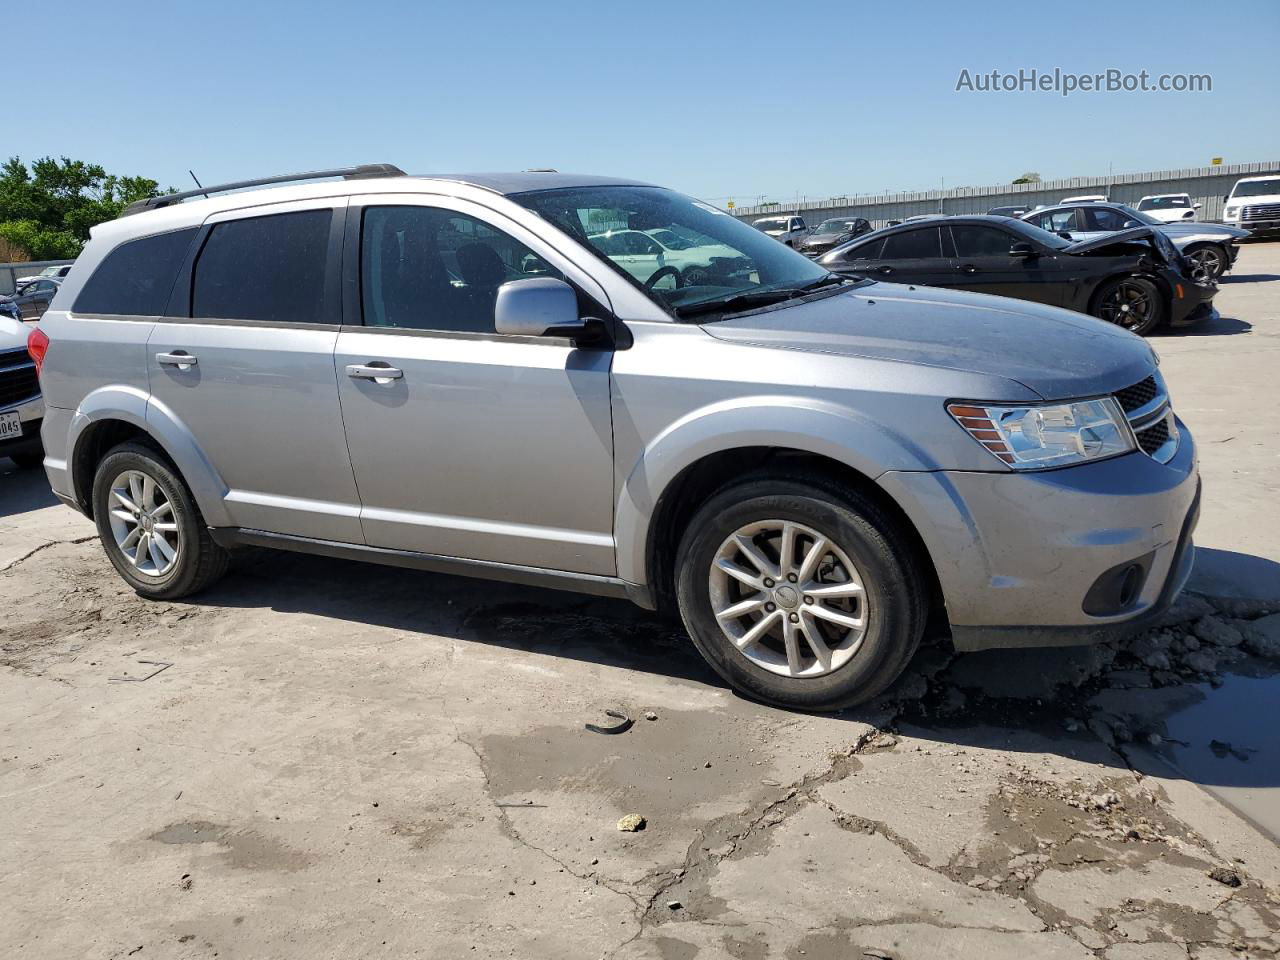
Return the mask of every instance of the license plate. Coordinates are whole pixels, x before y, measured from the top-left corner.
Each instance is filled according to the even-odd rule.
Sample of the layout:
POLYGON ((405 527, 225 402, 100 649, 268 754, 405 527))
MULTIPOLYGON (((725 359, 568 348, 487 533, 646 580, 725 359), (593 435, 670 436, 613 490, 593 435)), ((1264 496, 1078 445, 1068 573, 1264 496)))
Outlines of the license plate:
POLYGON ((5 413, 0 413, 0 440, 19 438, 24 434, 20 417, 17 412, 7 412, 5 413))

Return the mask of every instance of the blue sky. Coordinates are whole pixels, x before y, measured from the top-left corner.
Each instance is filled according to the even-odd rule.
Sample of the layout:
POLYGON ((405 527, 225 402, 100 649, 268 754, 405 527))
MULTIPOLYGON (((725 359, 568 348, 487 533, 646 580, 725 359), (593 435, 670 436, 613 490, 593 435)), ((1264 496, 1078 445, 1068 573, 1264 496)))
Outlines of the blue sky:
POLYGON ((390 161, 413 173, 544 168, 638 177, 716 201, 859 193, 1007 182, 1027 169, 1058 177, 1203 165, 1216 155, 1232 162, 1280 159, 1275 51, 1280 38, 1280 2, 1247 0, 1207 9, 1204 4, 861 2, 484 1, 458 2, 283 0, 180 2, 62 0, 44 54, 25 74, 38 92, 22 97, 24 107, 49 106, 48 116, 9 124, 4 155, 63 155, 100 162, 112 172, 146 175, 185 190, 190 166, 205 183, 364 161, 390 161), (1084 73, 1108 69, 1212 74, 1212 93, 967 93, 954 90, 960 72, 1034 68, 1084 73))

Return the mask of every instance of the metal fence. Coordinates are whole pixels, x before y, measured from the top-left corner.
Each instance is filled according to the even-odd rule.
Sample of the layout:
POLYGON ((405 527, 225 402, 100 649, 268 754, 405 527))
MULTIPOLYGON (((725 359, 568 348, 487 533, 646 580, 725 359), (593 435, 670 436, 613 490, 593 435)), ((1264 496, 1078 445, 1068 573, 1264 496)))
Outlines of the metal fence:
POLYGON ((49 261, 35 261, 16 263, 6 263, 0 264, 0 295, 11 294, 16 290, 17 279, 37 275, 48 266, 58 266, 75 262, 71 260, 53 260, 49 261))
POLYGON ((1026 184, 955 188, 948 190, 847 196, 740 207, 731 212, 740 219, 754 219, 763 216, 800 213, 811 228, 826 218, 853 216, 866 217, 876 228, 891 220, 902 220, 918 214, 981 214, 994 207, 1052 205, 1071 195, 1105 194, 1111 200, 1135 206, 1142 196, 1169 193, 1188 193, 1194 202, 1201 204, 1196 219, 1204 221, 1221 220, 1224 198, 1240 177, 1274 174, 1280 176, 1280 161, 1273 161, 1092 177, 1082 177, 1026 184))

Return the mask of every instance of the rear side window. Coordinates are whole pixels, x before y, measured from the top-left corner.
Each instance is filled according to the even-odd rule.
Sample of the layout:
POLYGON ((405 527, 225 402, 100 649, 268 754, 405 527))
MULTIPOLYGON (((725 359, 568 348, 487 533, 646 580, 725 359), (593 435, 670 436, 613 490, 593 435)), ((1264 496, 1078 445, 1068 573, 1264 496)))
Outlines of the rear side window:
POLYGON ((232 220, 214 225, 195 264, 192 294, 192 317, 250 320, 272 323, 325 323, 324 304, 325 272, 332 211, 327 209, 232 220))
POLYGON ((1014 238, 1001 230, 990 227, 974 225, 958 225, 950 227, 958 257, 1007 257, 1014 238))
POLYGON ((191 228, 128 241, 117 247, 106 257, 86 283, 73 306, 74 312, 89 314, 158 316, 164 313, 175 281, 197 229, 191 228))
POLYGON ((891 260, 916 259, 934 259, 942 257, 939 231, 937 227, 931 227, 890 235, 885 240, 885 247, 880 259, 891 260))
POLYGON ((879 254, 885 242, 881 237, 862 244, 846 252, 842 259, 847 260, 874 260, 879 259, 879 254))

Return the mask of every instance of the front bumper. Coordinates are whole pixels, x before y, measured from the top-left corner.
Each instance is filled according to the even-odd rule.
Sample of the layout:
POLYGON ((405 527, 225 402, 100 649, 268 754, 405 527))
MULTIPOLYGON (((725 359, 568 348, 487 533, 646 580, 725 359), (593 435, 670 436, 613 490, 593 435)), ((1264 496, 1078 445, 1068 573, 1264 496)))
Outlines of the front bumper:
POLYGON ((1237 227, 1248 231, 1254 235, 1280 232, 1280 219, 1271 219, 1267 220, 1255 220, 1236 222, 1230 222, 1226 225, 1237 227))
POLYGON ((1176 289, 1169 301, 1171 307, 1169 323, 1170 327, 1182 327, 1215 317, 1217 313, 1212 303, 1219 289, 1216 284, 1197 284, 1178 276, 1174 283, 1182 288, 1183 295, 1180 299, 1176 294, 1176 289))
POLYGON ((1155 619, 1174 601, 1189 576, 1194 556, 1192 536, 1198 516, 1199 480, 1194 440, 1180 421, 1180 447, 1166 465, 1138 452, 1093 464, 1028 473, 889 472, 878 481, 908 514, 928 549, 938 576, 957 649, 968 651, 998 647, 1060 646, 1101 642, 1135 631, 1155 619), (1098 590, 1115 572, 1137 566, 1141 581, 1124 598, 1096 613, 1098 590))

